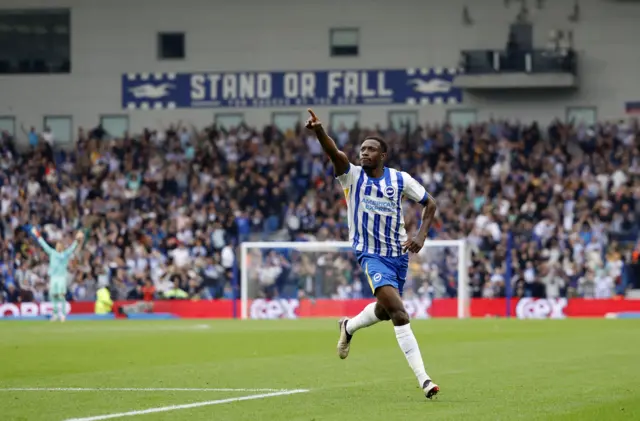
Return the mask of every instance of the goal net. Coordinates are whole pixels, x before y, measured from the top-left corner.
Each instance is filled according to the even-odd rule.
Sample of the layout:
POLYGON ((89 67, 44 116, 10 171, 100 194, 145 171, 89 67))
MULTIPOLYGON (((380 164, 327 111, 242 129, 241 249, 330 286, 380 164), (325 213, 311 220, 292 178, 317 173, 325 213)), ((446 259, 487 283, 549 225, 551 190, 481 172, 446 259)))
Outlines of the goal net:
MULTIPOLYGON (((282 318, 355 316, 368 303, 374 299, 367 277, 357 261, 356 256, 349 242, 246 242, 241 244, 240 270, 241 282, 241 319, 269 319, 282 318)), ((420 253, 410 256, 408 273, 403 295, 405 307, 412 318, 446 317, 468 318, 469 294, 469 256, 465 242, 461 240, 445 240, 441 241, 427 241, 420 253)))

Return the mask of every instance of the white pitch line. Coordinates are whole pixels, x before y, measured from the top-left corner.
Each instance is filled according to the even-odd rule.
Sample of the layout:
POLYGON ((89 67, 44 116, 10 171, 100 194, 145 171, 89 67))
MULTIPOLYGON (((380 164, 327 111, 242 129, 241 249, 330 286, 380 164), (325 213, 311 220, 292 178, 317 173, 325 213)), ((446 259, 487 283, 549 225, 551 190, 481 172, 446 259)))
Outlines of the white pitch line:
POLYGON ((279 392, 290 391, 286 389, 246 388, 0 388, 0 392, 15 392, 22 391, 27 392, 31 391, 36 392, 100 392, 104 391, 123 392, 129 391, 140 392, 169 392, 173 391, 196 392, 279 392))
POLYGON ((253 395, 210 401, 198 402, 189 404, 177 405, 139 410, 127 412, 79 418, 68 419, 64 421, 99 421, 109 419, 133 416, 155 413, 194 408, 228 403, 242 401, 261 399, 272 397, 296 394, 309 392, 309 390, 303 389, 299 389, 297 390, 289 390, 271 393, 253 395))
MULTIPOLYGON (((56 335, 63 334, 71 334, 89 332, 89 333, 104 332, 114 332, 135 333, 139 332, 144 333, 153 333, 163 331, 175 331, 182 332, 205 331, 211 329, 211 325, 202 324, 187 326, 156 326, 150 325, 146 327, 136 326, 109 326, 101 327, 98 332, 94 327, 88 327, 74 326, 66 324, 62 330, 56 331, 56 335)), ((50 328, 45 329, 35 325, 23 328, 22 330, 32 333, 37 333, 41 332, 46 333, 52 333, 50 328)), ((0 322, 2 322, 2 318, 0 318, 0 322)))

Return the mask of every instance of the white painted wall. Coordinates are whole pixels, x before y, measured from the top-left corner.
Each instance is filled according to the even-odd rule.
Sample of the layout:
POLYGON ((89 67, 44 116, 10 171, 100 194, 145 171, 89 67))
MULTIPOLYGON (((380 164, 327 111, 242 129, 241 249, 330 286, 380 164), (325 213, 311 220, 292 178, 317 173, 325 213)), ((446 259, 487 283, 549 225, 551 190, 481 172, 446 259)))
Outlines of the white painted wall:
MULTIPOLYGON (((132 132, 181 119, 202 126, 212 121, 214 112, 244 112, 248 123, 261 124, 271 121, 273 109, 219 110, 123 111, 120 99, 120 75, 127 72, 186 72, 201 71, 329 69, 344 68, 387 68, 456 66, 461 49, 501 48, 505 46, 509 23, 518 12, 517 4, 505 9, 503 0, 356 0, 236 0, 232 2, 215 0, 1 0, 0 8, 51 7, 72 7, 72 74, 65 76, 0 76, 0 115, 16 116, 17 123, 41 127, 44 115, 72 115, 74 127, 96 125, 101 114, 129 114, 132 132), (329 53, 329 27, 360 27, 360 56, 356 58, 330 58, 329 53), (160 31, 186 31, 187 61, 157 61, 156 34, 160 31), (471 28, 462 26, 461 13, 464 4, 468 4, 475 23, 471 28)), ((565 18, 571 13, 573 0, 552 0, 540 12, 530 3, 537 45, 544 45, 550 28, 571 28, 580 54, 581 89, 576 93, 551 95, 509 92, 488 98, 465 94, 464 103, 456 107, 477 109, 479 118, 502 117, 548 121, 557 116, 563 117, 567 106, 597 106, 600 118, 621 117, 625 100, 640 100, 640 86, 637 82, 640 60, 637 42, 640 37, 640 2, 615 2, 608 0, 581 0, 581 22, 571 23, 565 18)), ((348 107, 359 112, 363 125, 386 124, 389 107, 348 107)), ((438 121, 445 118, 447 107, 434 105, 420 108, 420 121, 438 121)), ((317 110, 326 121, 333 107, 317 110)))

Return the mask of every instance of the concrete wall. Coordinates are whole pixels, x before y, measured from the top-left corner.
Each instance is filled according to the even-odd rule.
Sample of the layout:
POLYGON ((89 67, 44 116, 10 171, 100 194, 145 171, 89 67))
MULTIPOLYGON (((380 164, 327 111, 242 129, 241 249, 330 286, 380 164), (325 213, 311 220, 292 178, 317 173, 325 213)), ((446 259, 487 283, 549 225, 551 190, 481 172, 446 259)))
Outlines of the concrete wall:
MULTIPOLYGON (((168 72, 366 68, 388 68, 456 66, 460 49, 501 48, 505 47, 508 25, 519 11, 516 3, 505 9, 504 0, 469 1, 465 0, 327 0, 238 0, 234 1, 186 0, 2 0, 0 8, 67 7, 72 8, 72 75, 0 76, 0 116, 15 116, 17 124, 41 126, 45 115, 72 115, 74 128, 94 126, 104 114, 129 115, 131 132, 181 119, 199 126, 212 122, 215 112, 242 112, 251 124, 263 124, 271 120, 274 109, 124 111, 120 107, 120 75, 127 72, 168 72), (329 56, 329 31, 331 27, 360 27, 360 55, 356 58, 333 58, 329 56), (156 37, 158 31, 185 31, 187 59, 183 61, 157 61, 156 37), (461 12, 464 4, 468 4, 475 25, 462 26, 461 12)), ((547 0, 542 11, 529 1, 537 45, 544 46, 549 28, 573 28, 576 47, 580 54, 581 90, 571 93, 504 92, 498 95, 480 97, 465 93, 464 103, 453 108, 476 109, 479 118, 502 117, 548 121, 557 116, 564 117, 567 106, 597 106, 599 118, 622 117, 624 100, 640 99, 640 85, 636 82, 640 67, 640 55, 636 45, 640 35, 640 3, 599 0, 581 0, 581 21, 572 24, 566 19, 572 10, 573 0, 547 0)), ((389 107, 348 107, 359 112, 362 125, 385 124, 389 107)), ((446 119, 448 108, 444 104, 418 107, 420 122, 446 119)), ((328 107, 317 111, 323 116, 336 109, 328 107)), ((403 105, 391 109, 406 110, 403 105)))

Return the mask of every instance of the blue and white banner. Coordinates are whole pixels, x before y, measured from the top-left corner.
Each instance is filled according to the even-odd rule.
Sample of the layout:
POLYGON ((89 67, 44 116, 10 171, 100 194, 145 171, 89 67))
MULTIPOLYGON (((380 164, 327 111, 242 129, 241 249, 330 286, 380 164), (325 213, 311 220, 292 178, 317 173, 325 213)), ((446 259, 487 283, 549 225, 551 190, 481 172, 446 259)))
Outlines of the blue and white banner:
POLYGON ((131 73, 122 75, 122 106, 126 109, 148 109, 250 107, 329 106, 406 104, 404 105, 456 104, 462 101, 462 90, 453 86, 453 80, 457 72, 456 68, 408 68, 406 69, 371 70, 290 71, 286 72, 212 72, 190 73, 131 73))

